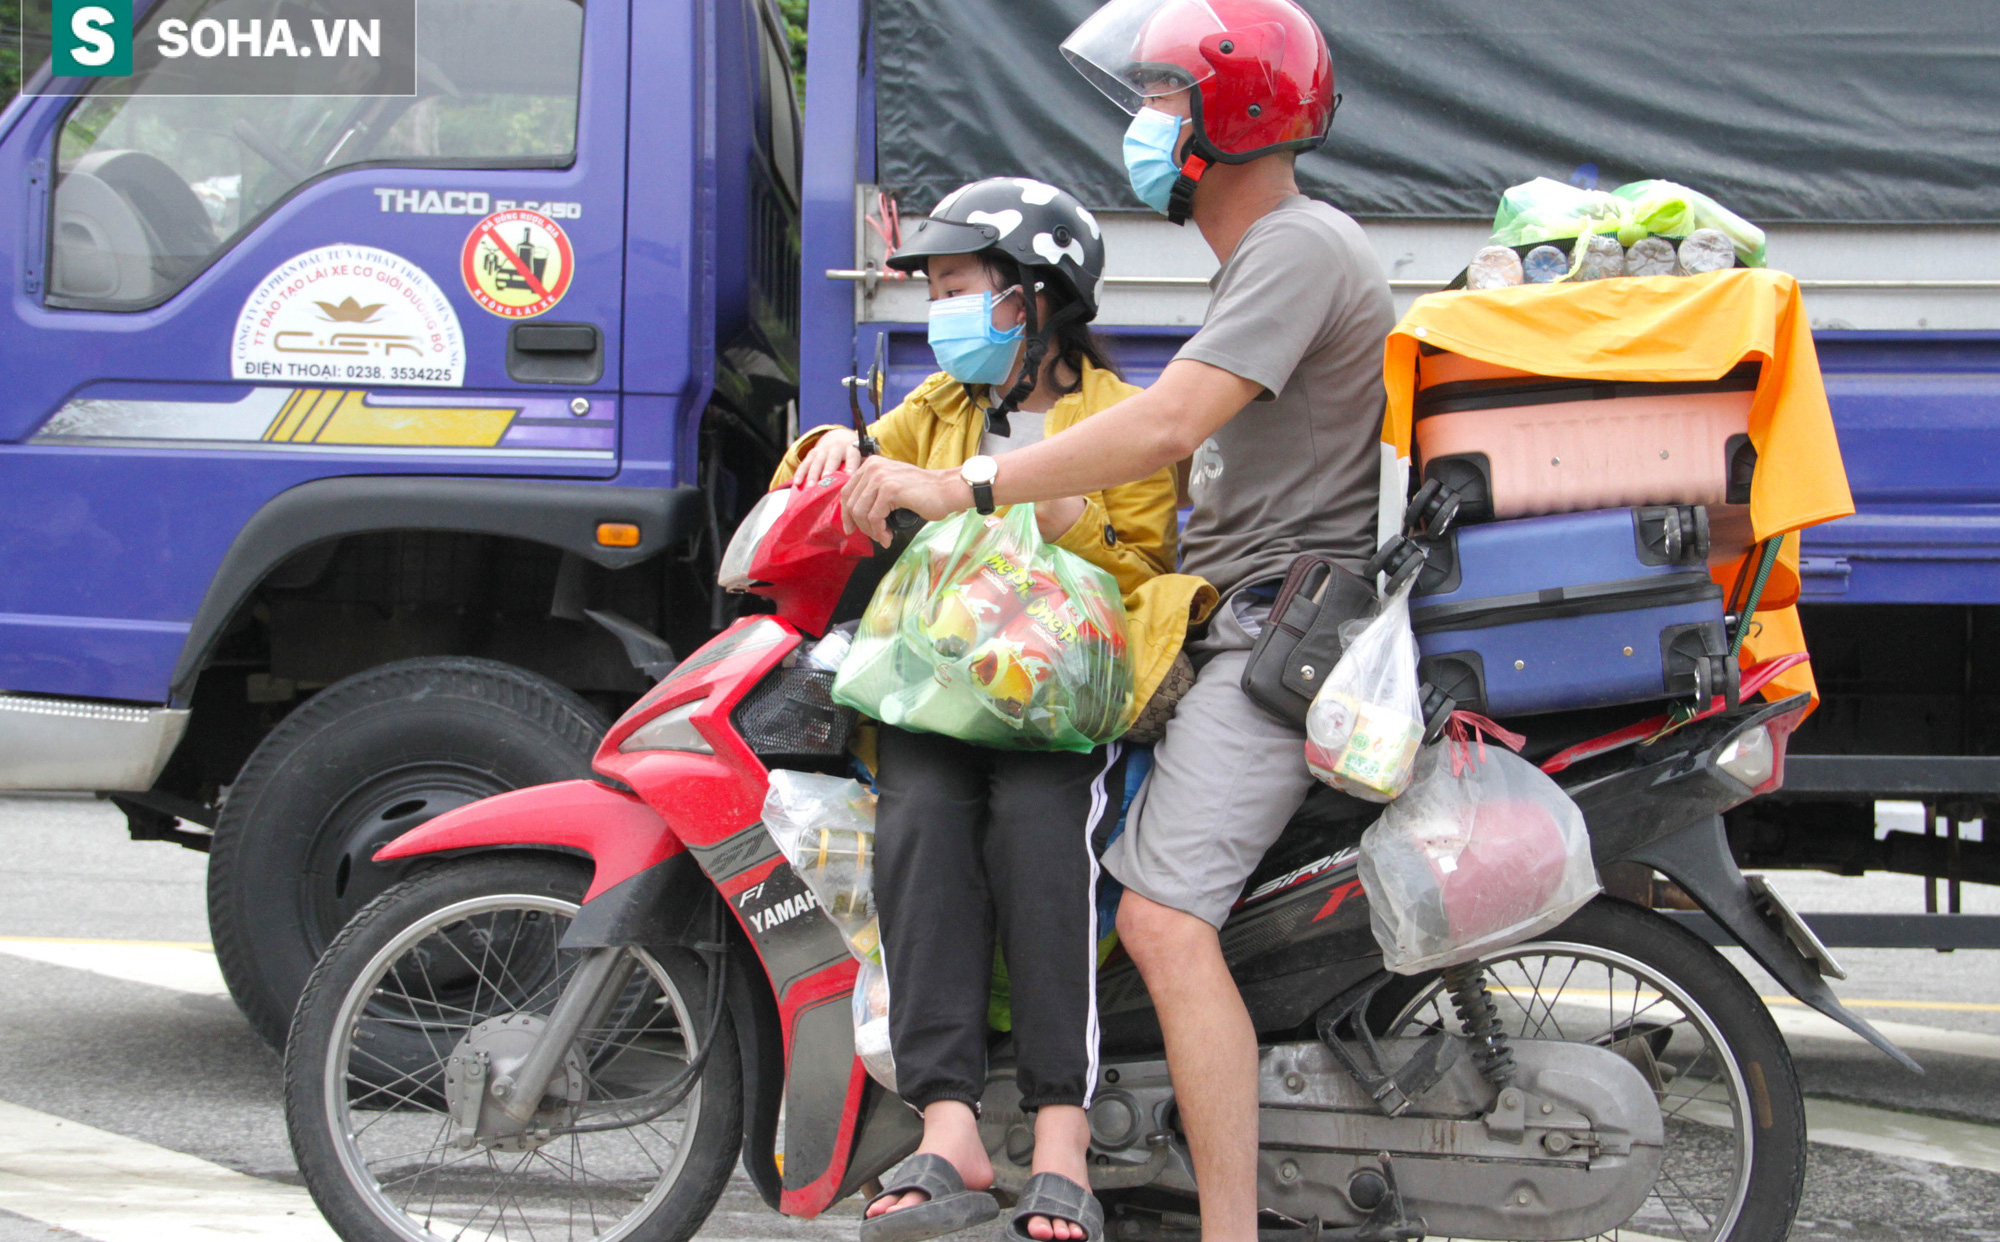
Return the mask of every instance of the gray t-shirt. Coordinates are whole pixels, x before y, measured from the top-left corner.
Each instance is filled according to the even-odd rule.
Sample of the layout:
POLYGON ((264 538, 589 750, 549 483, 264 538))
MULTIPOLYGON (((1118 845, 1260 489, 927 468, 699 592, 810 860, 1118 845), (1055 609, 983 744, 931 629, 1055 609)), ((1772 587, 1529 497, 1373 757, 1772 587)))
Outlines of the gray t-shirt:
POLYGON ((1225 594, 1244 584, 1282 577, 1299 553, 1327 554, 1356 569, 1375 551, 1380 472, 1380 432, 1385 399, 1382 377, 1384 341, 1396 321, 1386 277, 1357 223, 1329 205, 1299 195, 1254 223, 1211 282, 1213 297, 1203 326, 1176 355, 1218 367, 1263 386, 1265 392, 1204 443, 1192 458, 1190 480, 1193 508, 1184 532, 1182 571, 1207 579, 1225 594))

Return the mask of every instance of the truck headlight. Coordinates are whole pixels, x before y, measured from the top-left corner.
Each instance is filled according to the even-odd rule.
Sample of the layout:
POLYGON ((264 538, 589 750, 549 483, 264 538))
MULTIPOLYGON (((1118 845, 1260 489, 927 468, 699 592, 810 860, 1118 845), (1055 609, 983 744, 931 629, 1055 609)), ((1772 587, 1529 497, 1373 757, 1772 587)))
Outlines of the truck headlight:
POLYGON ((1769 729, 1762 724, 1738 734, 1727 742, 1717 756, 1717 766, 1750 789, 1758 789, 1772 778, 1775 760, 1775 747, 1769 729))

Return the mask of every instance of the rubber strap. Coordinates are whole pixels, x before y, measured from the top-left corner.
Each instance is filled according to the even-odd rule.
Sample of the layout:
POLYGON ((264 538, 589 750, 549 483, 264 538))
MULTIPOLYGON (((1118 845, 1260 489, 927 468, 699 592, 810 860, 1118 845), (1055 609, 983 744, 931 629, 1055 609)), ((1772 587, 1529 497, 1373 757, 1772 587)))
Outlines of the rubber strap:
POLYGON ((1738 656, 1768 581, 1780 553, 1784 537, 1780 535, 1766 540, 1762 556, 1754 577, 1746 603, 1732 639, 1729 654, 1733 659, 1738 656))

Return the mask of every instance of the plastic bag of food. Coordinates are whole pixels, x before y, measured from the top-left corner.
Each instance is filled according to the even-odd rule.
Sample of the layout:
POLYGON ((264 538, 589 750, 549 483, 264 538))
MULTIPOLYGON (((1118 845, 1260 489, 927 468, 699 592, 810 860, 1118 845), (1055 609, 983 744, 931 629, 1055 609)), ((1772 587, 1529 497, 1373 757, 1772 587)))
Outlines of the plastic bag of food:
POLYGON ((1409 599, 1415 580, 1413 575, 1391 594, 1375 617, 1347 623, 1356 630, 1308 709, 1305 754, 1309 769, 1322 781, 1356 797, 1377 803, 1393 801, 1408 786, 1423 732, 1423 717, 1417 669, 1418 654, 1410 622, 1409 599))
POLYGON ((868 961, 862 964, 851 995, 855 1051, 867 1072, 891 1093, 897 1091, 896 1076, 889 1026, 889 984, 886 968, 878 962, 868 961))
POLYGON ((1417 759, 1415 780, 1360 840, 1359 877, 1370 902, 1371 924, 1389 970, 1407 975, 1460 964, 1556 927, 1599 892, 1584 816, 1561 788, 1532 764, 1497 746, 1450 740, 1427 747, 1417 759))
POLYGON ((1003 514, 964 513, 924 527, 885 577, 871 601, 833 687, 834 700, 894 726, 1001 748, 1087 751, 1122 734, 1136 715, 1124 609, 1116 582, 1108 573, 1040 539, 1031 505, 1016 505, 1003 514))
POLYGON ((872 891, 876 796, 856 780, 780 769, 771 771, 763 812, 765 829, 845 939, 851 952, 864 962, 880 962, 880 944, 872 891))
POLYGON ((1683 238, 1701 228, 1716 229, 1734 244, 1738 256, 1746 266, 1764 267, 1767 251, 1765 232, 1706 195, 1683 185, 1663 180, 1645 180, 1622 185, 1611 193, 1625 204, 1625 222, 1619 231, 1621 241, 1628 246, 1647 236, 1683 238))

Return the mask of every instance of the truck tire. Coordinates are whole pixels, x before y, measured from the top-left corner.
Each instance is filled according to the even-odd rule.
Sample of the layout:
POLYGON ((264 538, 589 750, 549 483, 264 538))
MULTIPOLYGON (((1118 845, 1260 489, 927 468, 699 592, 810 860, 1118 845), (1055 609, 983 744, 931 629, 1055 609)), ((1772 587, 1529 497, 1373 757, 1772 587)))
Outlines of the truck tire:
POLYGON ((215 828, 208 878, 209 923, 221 971, 235 1001, 258 1033, 275 1048, 282 1049, 297 999, 321 953, 354 914, 421 863, 378 866, 370 860, 380 845, 448 810, 511 789, 590 775, 589 758, 606 725, 600 714, 577 695, 548 679, 499 662, 463 657, 432 657, 393 662, 349 677, 316 694, 263 739, 228 792, 215 828))

